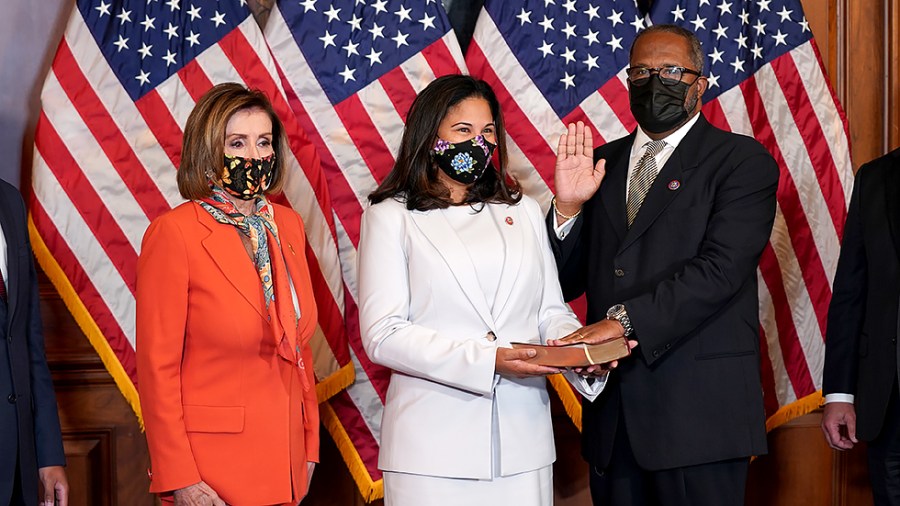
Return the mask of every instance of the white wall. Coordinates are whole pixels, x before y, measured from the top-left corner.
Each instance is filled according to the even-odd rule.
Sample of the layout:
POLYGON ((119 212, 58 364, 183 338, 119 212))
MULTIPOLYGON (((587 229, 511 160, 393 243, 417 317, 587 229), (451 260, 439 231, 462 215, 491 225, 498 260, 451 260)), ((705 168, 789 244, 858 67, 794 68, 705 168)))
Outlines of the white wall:
POLYGON ((39 102, 40 89, 63 31, 67 19, 75 2, 71 0, 38 0, 30 1, 4 0, 0 17, 0 161, 0 177, 18 186, 23 170, 29 170, 33 146, 33 133, 40 107, 39 102), (23 168, 23 158, 27 161, 23 168))

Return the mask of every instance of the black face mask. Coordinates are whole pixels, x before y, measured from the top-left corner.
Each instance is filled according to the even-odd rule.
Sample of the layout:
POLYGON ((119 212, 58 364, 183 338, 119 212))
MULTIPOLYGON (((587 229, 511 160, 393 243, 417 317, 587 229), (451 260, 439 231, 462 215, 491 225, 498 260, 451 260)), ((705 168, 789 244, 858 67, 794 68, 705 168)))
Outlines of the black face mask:
POLYGON ((430 155, 438 167, 452 179, 463 184, 470 184, 480 179, 487 169, 492 154, 496 146, 488 141, 483 136, 479 135, 472 139, 453 144, 441 139, 437 141, 430 155))
POLYGON ((246 158, 225 154, 224 159, 225 164, 222 174, 222 188, 231 195, 242 200, 252 200, 259 197, 269 188, 274 171, 275 154, 262 158, 246 158))
MULTIPOLYGON (((683 122, 688 116, 693 107, 687 108, 685 102, 689 90, 693 83, 689 84, 683 82, 679 82, 671 86, 664 85, 657 73, 650 76, 647 82, 639 86, 631 83, 629 87, 630 107, 632 114, 640 126, 646 131, 652 133, 661 133, 673 129, 683 122)), ((695 100, 692 105, 697 105, 695 100)))

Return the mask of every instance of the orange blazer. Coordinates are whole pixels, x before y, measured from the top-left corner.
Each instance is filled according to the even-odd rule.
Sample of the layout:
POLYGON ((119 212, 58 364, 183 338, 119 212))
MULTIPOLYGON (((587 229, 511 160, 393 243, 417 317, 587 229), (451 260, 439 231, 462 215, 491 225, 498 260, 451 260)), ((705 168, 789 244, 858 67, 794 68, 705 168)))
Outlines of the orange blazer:
POLYGON ((307 492, 307 461, 319 461, 319 421, 311 353, 308 343, 316 327, 317 311, 305 256, 305 235, 300 217, 288 207, 272 204, 284 258, 300 302, 298 333, 305 368, 298 368, 278 356, 258 274, 233 226, 217 223, 201 206, 189 201, 154 220, 144 236, 137 272, 136 352, 140 399, 152 466, 150 491, 164 495, 203 480, 231 506, 297 503, 307 492), (304 390, 302 374, 310 388, 304 390))

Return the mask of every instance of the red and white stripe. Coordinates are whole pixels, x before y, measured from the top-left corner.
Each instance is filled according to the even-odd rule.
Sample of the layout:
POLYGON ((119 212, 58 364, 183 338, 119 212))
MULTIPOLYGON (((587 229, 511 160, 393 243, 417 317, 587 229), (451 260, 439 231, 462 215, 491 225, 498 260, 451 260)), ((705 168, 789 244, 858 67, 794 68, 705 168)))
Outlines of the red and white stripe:
POLYGON ((136 103, 125 92, 103 56, 78 10, 70 18, 42 92, 43 107, 38 123, 33 171, 32 217, 39 233, 133 383, 137 383, 134 365, 135 329, 135 272, 142 234, 153 219, 183 201, 177 190, 175 171, 180 159, 182 129, 197 99, 215 83, 234 81, 264 91, 284 122, 290 145, 285 198, 305 221, 309 244, 308 257, 319 304, 319 320, 336 361, 345 365, 349 360, 343 324, 344 292, 328 190, 314 149, 292 116, 272 59, 260 30, 252 17, 136 103))
POLYGON ((345 391, 336 395, 330 402, 344 431, 348 434, 373 483, 382 477, 377 468, 377 454, 382 410, 389 379, 389 371, 372 363, 363 349, 359 337, 356 304, 357 298, 356 249, 362 212, 367 206, 367 197, 392 169, 400 143, 407 111, 417 93, 438 76, 466 71, 465 63, 454 35, 450 32, 340 103, 333 106, 316 78, 276 4, 270 13, 265 32, 266 40, 281 73, 282 81, 293 112, 318 150, 323 171, 327 175, 328 186, 335 215, 335 227, 342 268, 341 272, 347 291, 345 317, 356 375, 355 383, 345 391))
MULTIPOLYGON (((824 72, 812 40, 764 66, 748 80, 703 106, 705 115, 720 128, 755 137, 774 155, 781 169, 777 211, 773 234, 760 262, 760 316, 766 356, 763 371, 768 414, 820 389, 824 346, 825 319, 852 182, 847 126, 824 72)), ((593 128, 596 145, 624 136, 637 126, 630 112, 624 71, 608 81, 563 119, 558 117, 519 64, 488 13, 482 11, 466 59, 471 73, 490 82, 500 99, 508 127, 514 172, 528 192, 546 205, 550 195, 557 137, 569 122, 581 120, 593 128)))

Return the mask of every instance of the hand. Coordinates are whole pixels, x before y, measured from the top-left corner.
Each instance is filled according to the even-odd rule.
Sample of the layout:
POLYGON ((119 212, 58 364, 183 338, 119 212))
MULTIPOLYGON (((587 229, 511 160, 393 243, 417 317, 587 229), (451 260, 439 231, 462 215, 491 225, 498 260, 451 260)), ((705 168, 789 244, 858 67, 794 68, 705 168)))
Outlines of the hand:
MULTIPOLYGON (((577 374, 579 374, 585 377, 600 377, 606 374, 618 366, 618 359, 610 362, 601 364, 596 364, 583 368, 578 368, 578 367, 571 369, 577 374)), ((633 349, 638 345, 638 342, 634 340, 626 340, 630 350, 633 349)))
POLYGON ((615 338, 624 336, 625 330, 623 326, 617 320, 611 319, 604 319, 590 325, 585 326, 578 330, 558 340, 549 340, 547 344, 551 346, 562 346, 576 343, 593 344, 597 344, 615 338))
POLYGON ((569 124, 567 133, 560 136, 557 151, 557 158, 554 176, 557 209, 563 214, 572 215, 576 213, 586 201, 592 197, 599 187, 605 174, 605 160, 599 160, 595 166, 593 160, 593 143, 591 129, 586 127, 580 120, 577 124, 569 124))
POLYGON ((826 440, 830 447, 837 450, 850 450, 858 441, 856 437, 856 417, 855 408, 852 403, 844 402, 833 402, 825 405, 821 426, 825 436, 826 440))
POLYGON ((603 376, 613 369, 618 366, 618 361, 614 361, 607 364, 597 364, 586 367, 576 367, 571 370, 584 377, 593 377, 595 378, 603 376))
POLYGON ((497 351, 495 359, 495 370, 498 374, 523 378, 531 376, 544 376, 561 372, 559 369, 555 368, 537 365, 524 361, 535 356, 537 352, 533 349, 517 349, 505 348, 499 347, 497 351))
POLYGON ((41 482, 43 495, 42 504, 48 506, 54 506, 57 504, 60 506, 68 506, 68 501, 69 487, 64 467, 62 466, 48 466, 43 467, 38 470, 40 482, 41 482))
POLYGON ((199 483, 182 488, 174 491, 174 502, 175 506, 228 506, 205 482, 201 481, 199 483))

